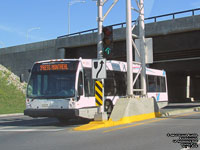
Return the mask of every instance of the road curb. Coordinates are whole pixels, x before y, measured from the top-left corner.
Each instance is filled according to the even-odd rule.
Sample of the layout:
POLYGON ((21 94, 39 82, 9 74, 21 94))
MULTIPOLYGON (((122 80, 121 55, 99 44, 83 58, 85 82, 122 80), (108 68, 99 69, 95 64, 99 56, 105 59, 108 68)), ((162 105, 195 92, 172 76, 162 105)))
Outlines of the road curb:
POLYGON ((171 110, 163 110, 165 109, 160 110, 161 115, 162 117, 166 117, 174 115, 177 115, 182 113, 193 112, 199 112, 200 111, 200 107, 194 107, 190 108, 181 109, 171 110))
POLYGON ((177 115, 183 113, 196 112, 200 112, 200 107, 193 107, 191 108, 179 109, 173 110, 175 109, 168 110, 170 109, 161 109, 159 114, 158 112, 154 117, 154 115, 149 117, 145 117, 141 115, 125 118, 123 121, 123 119, 119 121, 114 121, 110 120, 106 121, 93 121, 85 125, 80 126, 73 129, 75 131, 83 131, 96 130, 96 129, 112 127, 126 124, 136 122, 150 119, 154 118, 165 117, 169 117, 175 115, 177 115))
POLYGON ((4 114, 0 115, 0 119, 2 117, 11 117, 25 115, 22 113, 16 113, 12 114, 4 114))
POLYGON ((145 114, 135 115, 127 117, 124 117, 117 121, 113 121, 111 118, 107 121, 91 121, 90 123, 83 125, 80 126, 73 129, 75 131, 83 131, 96 130, 96 129, 112 127, 122 125, 131 123, 135 122, 142 121, 155 118, 161 115, 159 114, 161 113, 154 112, 153 113, 145 114))

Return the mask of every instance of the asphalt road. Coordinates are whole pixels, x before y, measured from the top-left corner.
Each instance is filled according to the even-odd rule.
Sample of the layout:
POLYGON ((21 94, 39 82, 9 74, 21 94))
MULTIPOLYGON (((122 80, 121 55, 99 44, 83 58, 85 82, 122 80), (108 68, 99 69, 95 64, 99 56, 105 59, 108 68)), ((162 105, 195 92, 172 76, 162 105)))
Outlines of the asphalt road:
MULTIPOLYGON (((185 137, 184 133, 185 134, 190 137, 200 135, 200 112, 194 112, 192 113, 182 114, 182 116, 173 116, 166 118, 158 118, 129 124, 115 127, 91 131, 73 131, 73 128, 80 125, 80 122, 72 122, 66 125, 60 124, 57 120, 53 119, 34 119, 27 117, 23 116, 9 117, 0 117, 0 150, 179 150, 183 149, 179 143, 174 143, 173 140, 177 140, 181 137, 185 137)), ((200 149, 200 148, 193 148, 195 149, 200 149)))

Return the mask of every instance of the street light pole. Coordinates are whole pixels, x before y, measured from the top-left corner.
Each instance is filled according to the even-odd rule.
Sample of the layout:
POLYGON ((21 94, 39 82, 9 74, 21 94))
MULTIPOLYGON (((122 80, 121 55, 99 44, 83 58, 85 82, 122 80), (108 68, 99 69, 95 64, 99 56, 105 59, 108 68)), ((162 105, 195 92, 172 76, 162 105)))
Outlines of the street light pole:
POLYGON ((84 3, 87 1, 77 0, 70 0, 72 1, 69 0, 68 5, 68 34, 70 34, 70 6, 76 3, 84 3))
POLYGON ((34 27, 27 30, 27 35, 26 36, 28 42, 29 34, 30 32, 34 30, 39 30, 41 28, 39 27, 34 27))
POLYGON ((68 34, 70 34, 70 0, 68 3, 68 34))

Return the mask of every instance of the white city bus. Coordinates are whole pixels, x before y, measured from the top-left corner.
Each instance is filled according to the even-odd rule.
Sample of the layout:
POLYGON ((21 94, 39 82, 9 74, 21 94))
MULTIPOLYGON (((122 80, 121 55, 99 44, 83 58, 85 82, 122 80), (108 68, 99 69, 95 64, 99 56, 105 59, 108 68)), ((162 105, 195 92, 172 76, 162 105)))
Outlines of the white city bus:
MULTIPOLYGON (((64 59, 54 60, 40 61, 35 63, 32 68, 29 79, 27 87, 26 104, 26 109, 24 110, 24 114, 33 117, 55 117, 62 121, 62 120, 66 120, 79 117, 92 119, 97 111, 97 107, 95 103, 95 93, 94 89, 95 81, 91 78, 92 66, 92 59, 83 59, 64 59)), ((105 104, 104 108, 107 113, 110 114, 114 105, 119 97, 126 97, 126 86, 127 66, 125 62, 109 60, 106 63, 107 77, 104 82, 105 100, 105 104)), ((159 103, 167 103, 168 99, 166 79, 166 75, 165 71, 161 70, 152 69, 146 68, 147 80, 147 93, 148 97, 152 97, 159 103)), ((137 63, 133 63, 133 74, 134 78, 137 77, 137 74, 140 70, 140 65, 137 63)), ((134 88, 135 92, 134 93, 135 95, 139 94, 140 83, 139 78, 135 83, 134 88)))

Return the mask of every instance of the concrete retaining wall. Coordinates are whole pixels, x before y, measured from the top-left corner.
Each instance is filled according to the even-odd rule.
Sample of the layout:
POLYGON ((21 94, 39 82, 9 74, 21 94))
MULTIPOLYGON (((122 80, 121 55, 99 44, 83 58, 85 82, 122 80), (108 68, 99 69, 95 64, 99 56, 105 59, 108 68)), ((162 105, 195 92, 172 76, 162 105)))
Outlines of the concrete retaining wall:
POLYGON ((55 44, 56 44, 55 40, 50 40, 48 41, 47 41, 35 43, 23 45, 11 47, 0 49, 0 63, 9 69, 17 75, 24 74, 25 76, 26 81, 28 77, 28 69, 32 69, 31 68, 34 62, 42 60, 49 59, 60 58, 61 52, 62 51, 57 50, 55 44))

